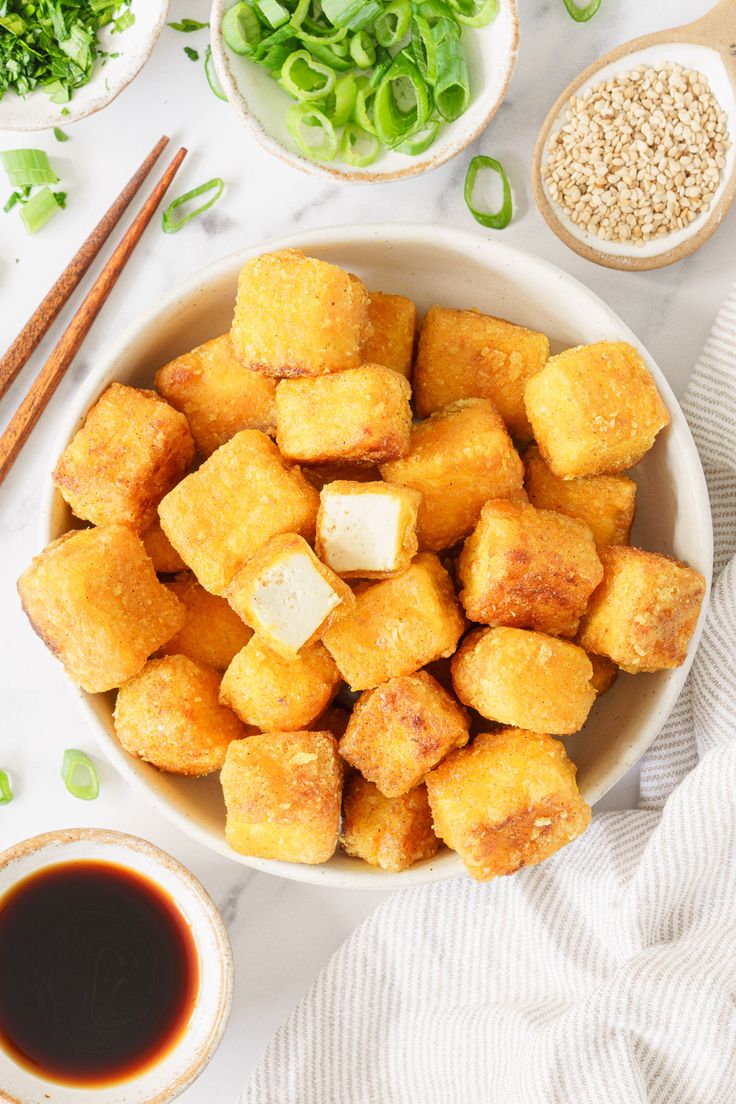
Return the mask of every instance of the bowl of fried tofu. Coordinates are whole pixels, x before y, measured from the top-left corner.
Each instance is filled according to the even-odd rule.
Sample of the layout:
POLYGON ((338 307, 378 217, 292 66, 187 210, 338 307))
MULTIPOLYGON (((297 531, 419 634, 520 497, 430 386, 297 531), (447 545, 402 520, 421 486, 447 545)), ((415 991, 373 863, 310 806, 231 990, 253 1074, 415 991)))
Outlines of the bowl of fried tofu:
POLYGON ((484 882, 546 860, 586 831, 593 806, 642 756, 670 714, 697 647, 710 583, 712 531, 706 484, 691 433, 664 376, 625 324, 596 296, 554 266, 512 247, 437 226, 381 225, 326 229, 244 250, 200 271, 111 342, 68 411, 52 456, 37 556, 19 579, 20 598, 33 630, 58 658, 105 753, 128 781, 177 826, 221 855, 280 876, 331 886, 387 888, 467 874, 484 882))

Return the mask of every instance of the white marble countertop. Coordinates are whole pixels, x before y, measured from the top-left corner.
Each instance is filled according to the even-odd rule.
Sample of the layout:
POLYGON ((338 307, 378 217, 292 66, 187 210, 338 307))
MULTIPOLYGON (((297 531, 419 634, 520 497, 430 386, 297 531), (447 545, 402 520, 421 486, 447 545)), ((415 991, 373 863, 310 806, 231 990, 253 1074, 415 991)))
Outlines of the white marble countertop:
MULTIPOLYGON (((59 413, 105 341, 175 283, 222 254, 302 228, 382 220, 432 222, 474 229, 461 194, 468 154, 426 177, 384 186, 342 186, 297 174, 270 158, 252 142, 227 105, 212 97, 201 69, 183 55, 184 44, 204 50, 206 31, 184 36, 166 28, 147 67, 129 89, 103 113, 68 128, 70 142, 60 145, 49 135, 0 135, 0 149, 36 144, 52 154, 69 196, 68 209, 35 238, 26 237, 16 213, 0 217, 0 350, 6 346, 130 174, 163 131, 191 151, 175 183, 175 195, 215 175, 223 176, 228 190, 213 211, 175 236, 163 236, 157 219, 148 230, 72 368, 0 494, 0 623, 3 627, 0 672, 0 766, 12 770, 16 799, 0 810, 0 848, 39 832, 74 825, 105 826, 142 834, 176 855, 198 875, 222 908, 232 936, 237 966, 237 996, 229 1033, 211 1065, 181 1099, 186 1104, 232 1101, 270 1036, 332 952, 380 900, 381 894, 318 889, 272 878, 211 855, 152 812, 101 757, 67 690, 59 668, 30 630, 19 609, 14 581, 39 547, 37 519, 40 490, 48 475, 59 413), (71 745, 88 750, 99 766, 103 794, 96 803, 81 803, 67 794, 59 778, 62 750, 71 745)), ((573 24, 560 0, 520 0, 521 38, 519 60, 505 105, 472 151, 489 153, 503 161, 514 186, 515 216, 503 239, 548 258, 587 284, 616 310, 649 348, 679 395, 735 272, 736 210, 700 252, 673 267, 649 273, 622 273, 599 268, 570 253, 544 225, 533 204, 528 173, 535 136, 549 104, 574 74, 609 48, 633 36, 696 18, 711 6, 710 0, 672 0, 667 4, 626 5, 607 0, 590 24, 573 24)), ((3 425, 22 397, 70 315, 66 312, 0 407, 3 425)), ((207 18, 207 0, 172 0, 172 17, 207 18)), ((636 793, 636 775, 621 783, 606 803, 625 808, 636 793)))

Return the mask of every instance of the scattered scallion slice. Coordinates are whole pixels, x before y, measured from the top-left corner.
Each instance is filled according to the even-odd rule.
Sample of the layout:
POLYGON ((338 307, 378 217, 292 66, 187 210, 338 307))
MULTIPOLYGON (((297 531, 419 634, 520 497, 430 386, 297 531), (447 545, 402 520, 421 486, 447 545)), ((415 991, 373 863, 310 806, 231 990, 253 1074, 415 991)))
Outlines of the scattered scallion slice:
POLYGON ((222 88, 215 72, 210 45, 207 45, 205 53, 205 63, 204 65, 206 78, 210 88, 215 96, 221 100, 226 100, 227 98, 222 88))
POLYGON ((268 24, 275 30, 290 20, 290 13, 288 9, 277 0, 255 0, 255 5, 268 24))
POLYGON ((357 99, 357 82, 352 73, 344 73, 336 81, 333 92, 327 98, 321 108, 330 120, 334 127, 342 127, 352 119, 357 99))
POLYGON ((227 46, 237 54, 249 55, 256 49, 262 39, 261 26, 255 13, 248 3, 243 0, 227 10, 223 18, 222 25, 222 33, 227 46))
POLYGON ((34 234, 44 226, 59 210, 65 204, 66 194, 62 193, 62 203, 58 202, 55 194, 48 186, 44 187, 25 202, 21 208, 21 218, 29 234, 34 234))
POLYGON ((437 49, 437 72, 434 88, 434 100, 438 113, 447 121, 453 121, 466 111, 470 101, 469 75, 464 51, 459 39, 446 39, 440 43, 437 49))
POLYGON ((135 23, 135 14, 128 10, 112 22, 113 24, 112 33, 120 33, 127 29, 135 23))
POLYGON ((305 48, 294 52, 288 56, 281 69, 280 80, 281 85, 294 99, 302 101, 314 101, 321 100, 332 93, 335 87, 336 79, 335 70, 315 59, 305 48))
POLYGON ((224 181, 220 178, 214 178, 174 199, 163 212, 162 219, 162 226, 165 233, 176 233, 192 219, 197 217, 210 208, 220 197, 224 189, 224 181), (192 210, 178 217, 176 212, 184 205, 210 191, 214 192, 210 199, 192 210))
POLYGON ((419 131, 409 137, 396 148, 398 151, 410 156, 418 156, 425 152, 435 141, 441 126, 440 120, 434 119, 429 122, 423 131, 419 131))
POLYGON ((65 133, 62 129, 58 127, 54 127, 53 130, 54 135, 57 141, 61 142, 65 142, 69 140, 69 135, 65 133))
POLYGON ((476 155, 469 163, 464 186, 464 196, 466 204, 470 212, 478 223, 487 228, 504 229, 511 221, 513 210, 511 190, 508 178, 502 165, 496 159, 482 155, 476 155), (489 170, 498 173, 501 178, 503 191, 501 208, 496 212, 485 212, 476 207, 473 200, 473 194, 478 171, 489 170))
POLYGON ((186 46, 182 48, 186 55, 191 61, 196 62, 199 60, 199 54, 197 50, 190 46, 186 46))
POLYGON ((405 54, 398 54, 377 89, 374 104, 374 124, 378 137, 389 150, 402 143, 415 131, 423 128, 429 120, 431 112, 431 101, 427 86, 416 64, 405 54))
POLYGON ((368 69, 375 63, 376 57, 376 49, 371 37, 366 31, 362 30, 353 35, 350 41, 349 52, 356 66, 361 69, 368 69))
POLYGON ((190 33, 208 27, 208 23, 195 20, 189 18, 185 18, 177 22, 169 22, 167 25, 176 31, 184 33, 190 33))
POLYGON ((14 191, 9 196, 3 208, 3 213, 9 213, 18 203, 22 203, 23 201, 21 193, 14 191))
POLYGON ((0 159, 10 182, 13 187, 34 186, 45 184, 57 183, 58 178, 52 168, 47 154, 43 150, 31 149, 4 150, 0 155, 0 159))
POLYGON ((498 0, 448 0, 449 5, 452 9, 458 21, 468 26, 475 27, 484 27, 490 24, 496 18, 498 10, 498 0))
POLYGON ((593 18, 600 8, 601 4, 601 0, 592 0, 584 6, 580 6, 573 0, 564 0, 565 6, 570 16, 577 22, 581 23, 586 22, 593 18))
POLYGON ((355 167, 367 167, 375 161, 380 151, 380 142, 376 135, 371 134, 353 121, 345 125, 342 135, 340 149, 342 159, 348 164, 355 167))
POLYGON ((10 779, 8 773, 4 770, 0 768, 0 805, 8 804, 12 801, 14 796, 10 779))
POLYGON ((409 30, 412 14, 411 0, 392 0, 377 17, 373 26, 373 30, 377 43, 386 48, 391 48, 399 45, 409 30))
POLYGON ((76 749, 66 749, 63 756, 61 775, 67 790, 76 798, 87 801, 97 799, 99 792, 99 779, 95 766, 87 754, 76 749))
POLYGON ((325 114, 316 107, 308 103, 296 102, 288 109, 286 119, 289 132, 300 153, 309 160, 334 160, 338 150, 338 138, 332 124, 325 114))

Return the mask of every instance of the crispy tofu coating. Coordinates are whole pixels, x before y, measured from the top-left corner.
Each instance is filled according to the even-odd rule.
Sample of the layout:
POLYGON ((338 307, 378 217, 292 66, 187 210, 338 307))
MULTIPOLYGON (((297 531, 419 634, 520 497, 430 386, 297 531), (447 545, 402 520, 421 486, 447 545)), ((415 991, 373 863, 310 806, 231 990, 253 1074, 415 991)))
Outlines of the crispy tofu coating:
POLYGON ((341 577, 371 579, 387 578, 407 568, 418 549, 417 518, 422 496, 418 491, 398 485, 394 486, 380 481, 364 483, 356 481, 339 480, 326 485, 321 492, 316 531, 316 548, 319 556, 341 577))
POLYGON ((510 874, 526 866, 537 865, 583 833, 590 822, 591 811, 577 789, 575 766, 567 756, 562 743, 545 734, 509 728, 492 733, 479 734, 471 746, 451 754, 426 779, 435 830, 448 846, 457 851, 471 876, 479 882, 510 874))
POLYGON ((599 550, 604 569, 603 581, 592 596, 587 612, 581 623, 578 640, 585 649, 608 657, 626 672, 635 673, 678 667, 686 660, 689 643, 696 626, 705 593, 705 580, 700 573, 670 557, 626 546, 613 546, 599 550))
POLYGON ((228 744, 245 736, 246 730, 234 713, 218 702, 220 675, 214 669, 182 655, 169 655, 162 658, 149 660, 141 672, 124 684, 118 692, 114 715, 115 732, 124 750, 164 771, 188 776, 202 776, 220 769, 224 762, 228 744))
POLYGON ((370 689, 391 678, 412 674, 428 663, 453 653, 466 623, 458 607, 451 579, 436 557, 429 553, 420 553, 404 573, 380 582, 361 584, 356 588, 356 607, 348 616, 328 630, 323 636, 323 642, 333 657, 342 676, 353 690, 370 689))
POLYGON ((334 661, 320 642, 304 647, 298 656, 287 658, 268 647, 259 637, 254 635, 245 647, 234 657, 223 678, 220 691, 220 701, 233 710, 244 722, 261 729, 297 730, 310 724, 326 710, 337 692, 341 679, 334 661))
POLYGON ((343 796, 343 818, 340 842, 345 852, 389 872, 399 872, 408 868, 416 862, 434 857, 439 847, 439 842, 433 830, 432 819, 425 786, 421 785, 398 797, 387 798, 371 783, 355 773, 346 781, 343 796))
POLYGON ((155 524, 157 504, 182 477, 194 460, 194 444, 186 418, 152 391, 112 383, 88 413, 84 423, 62 454, 53 476, 57 488, 76 516, 100 526, 121 523, 143 532, 155 524))
POLYGON ((356 605, 353 591, 332 570, 319 560, 303 537, 296 534, 282 534, 271 539, 256 552, 239 571, 226 589, 225 594, 232 608, 260 637, 272 649, 287 657, 295 656, 302 648, 318 640, 325 630, 345 616, 356 605))
POLYGON ((160 583, 139 537, 128 526, 112 525, 69 532, 48 546, 28 567, 17 584, 24 611, 38 635, 63 664, 70 678, 88 692, 97 693, 117 687, 140 671, 148 657, 182 628, 186 613, 180 601, 160 583))
POLYGON ((490 498, 499 498, 520 493, 523 485, 523 466, 501 417, 491 403, 484 399, 463 400, 446 407, 412 429, 409 451, 405 457, 382 466, 381 473, 387 481, 416 489, 422 496, 418 519, 418 534, 421 549, 436 551, 451 547, 470 532, 476 524, 483 504, 490 498))
POLYGON ((387 797, 400 796, 419 784, 427 773, 452 749, 463 746, 468 740, 468 718, 466 712, 446 690, 428 673, 420 671, 415 674, 392 679, 372 690, 365 691, 355 705, 349 724, 339 746, 340 755, 353 765, 387 797))
POLYGON ((591 476, 568 480, 557 477, 543 460, 536 446, 532 445, 523 453, 526 472, 525 486, 531 503, 541 509, 551 510, 577 519, 585 523, 591 531, 596 545, 627 544, 636 509, 636 483, 623 474, 591 476))
POLYGON ((245 368, 236 356, 228 333, 215 338, 176 358, 159 369, 155 378, 156 389, 171 405, 186 416, 198 453, 205 459, 242 429, 256 429, 275 437, 275 381, 262 374, 245 368))
POLYGON ((163 531, 158 519, 142 536, 143 545, 152 562, 157 573, 164 574, 173 574, 186 570, 186 565, 178 553, 173 547, 163 531))
POLYGON ((358 464, 337 464, 311 465, 303 467, 303 474, 316 489, 321 492, 326 485, 336 481, 363 482, 379 481, 381 477, 380 472, 377 466, 358 464))
POLYGON ((485 398, 493 402, 514 438, 525 440, 532 436, 524 402, 525 383, 543 368, 549 355, 549 342, 546 336, 474 310, 457 310, 434 306, 427 312, 421 328, 413 378, 418 414, 426 416, 460 399, 485 398))
POLYGON ((410 378, 417 326, 417 310, 414 302, 402 296, 373 291, 369 293, 367 335, 363 342, 362 355, 363 363, 379 364, 392 369, 410 378))
POLYGON ((341 805, 342 771, 334 737, 328 731, 268 731, 229 744, 221 778, 227 813, 225 833, 228 843, 238 853, 267 859, 313 864, 327 861, 333 854, 337 844, 341 805))
POLYGON ((247 368, 275 377, 316 376, 357 367, 361 364, 363 342, 368 332, 368 291, 358 279, 334 265, 306 256, 300 250, 290 249, 264 254, 248 261, 240 272, 231 336, 236 355, 247 368))
POLYGON ((233 610, 225 599, 211 594, 202 587, 190 573, 184 572, 164 585, 178 598, 186 610, 186 619, 183 626, 160 650, 160 655, 182 655, 223 673, 234 657, 248 642, 252 635, 252 631, 233 610))
POLYGON ((500 723, 558 735, 569 735, 582 728, 596 695, 591 683, 592 666, 584 650, 576 645, 538 632, 506 627, 476 630, 467 636, 453 659, 452 670, 454 688, 459 699, 488 719, 500 723))
POLYGON ((458 574, 463 586, 459 596, 470 620, 493 626, 500 625, 534 629, 554 635, 574 636, 590 596, 603 577, 603 571, 590 530, 579 520, 519 502, 491 499, 483 507, 477 527, 465 543, 458 564, 458 574))
POLYGON ((591 684, 597 696, 601 696, 611 687, 617 676, 618 672, 618 668, 616 664, 607 657, 590 652, 588 655, 593 670, 593 674, 591 680, 591 684))
POLYGON ((525 392, 526 408, 541 455, 554 474, 563 479, 621 472, 637 463, 652 446, 657 435, 670 421, 668 412, 638 351, 625 342, 600 342, 568 349, 549 359, 544 369, 527 382, 525 392))
POLYGON ((276 392, 277 441, 282 454, 288 459, 311 463, 354 463, 376 464, 403 456, 408 451, 411 429, 410 386, 406 378, 391 369, 370 364, 323 377, 281 381, 276 392))
POLYGON ((244 429, 219 449, 195 472, 186 477, 160 502, 159 511, 162 528, 173 545, 204 587, 212 593, 221 594, 243 564, 272 536, 286 532, 296 532, 308 537, 313 536, 319 499, 317 492, 304 478, 300 470, 285 463, 271 438, 258 431, 244 429))

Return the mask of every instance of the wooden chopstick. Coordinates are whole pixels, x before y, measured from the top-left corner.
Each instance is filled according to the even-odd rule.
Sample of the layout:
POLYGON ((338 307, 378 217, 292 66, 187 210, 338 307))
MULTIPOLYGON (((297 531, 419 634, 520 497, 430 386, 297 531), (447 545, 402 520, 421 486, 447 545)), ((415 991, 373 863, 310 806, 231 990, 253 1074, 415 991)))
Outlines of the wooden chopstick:
POLYGON ((2 483, 77 352, 97 315, 105 302, 187 153, 186 148, 181 147, 153 189, 103 269, 53 351, 0 439, 0 485, 2 483))
POLYGON ((83 277, 131 201, 138 191, 169 140, 168 136, 163 136, 156 144, 80 248, 0 360, 0 398, 2 397, 36 348, 83 277))

